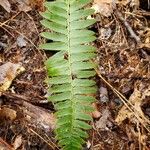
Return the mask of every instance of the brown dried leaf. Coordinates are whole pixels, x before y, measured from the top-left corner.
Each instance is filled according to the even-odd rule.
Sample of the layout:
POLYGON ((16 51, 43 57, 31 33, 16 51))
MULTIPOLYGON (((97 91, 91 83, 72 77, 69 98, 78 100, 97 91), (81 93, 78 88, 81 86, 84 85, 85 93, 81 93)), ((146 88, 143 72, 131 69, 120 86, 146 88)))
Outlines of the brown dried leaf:
POLYGON ((123 120, 124 121, 126 118, 130 119, 131 122, 133 122, 137 120, 136 116, 135 118, 135 113, 137 117, 138 115, 138 119, 140 119, 137 121, 141 121, 144 124, 149 123, 149 120, 145 117, 143 112, 141 108, 142 103, 146 96, 150 96, 150 86, 145 90, 144 91, 144 92, 139 90, 136 88, 135 87, 134 91, 131 96, 130 95, 129 101, 133 106, 135 108, 131 109, 133 110, 132 112, 125 106, 122 107, 119 112, 118 115, 115 120, 118 124, 121 124, 123 120))
POLYGON ((138 0, 130 0, 130 5, 131 7, 135 7, 138 8, 140 4, 140 1, 138 0))
POLYGON ((121 4, 125 6, 129 3, 129 0, 119 0, 117 3, 121 4))
POLYGON ((21 11, 27 12, 33 10, 31 9, 35 8, 41 11, 44 9, 43 4, 45 0, 13 0, 13 1, 18 3, 19 5, 18 4, 18 9, 21 11))
POLYGON ((40 11, 43 11, 44 9, 44 4, 45 0, 30 0, 30 4, 33 9, 34 7, 40 11))
POLYGON ((111 16, 112 12, 113 12, 112 3, 114 1, 110 0, 94 0, 94 5, 92 7, 95 11, 95 13, 99 13, 104 16, 107 17, 111 16))
POLYGON ((10 13, 11 9, 11 6, 8 0, 0 0, 0 4, 6 11, 10 13))
POLYGON ((12 120, 16 119, 17 115, 15 110, 9 108, 3 107, 5 108, 0 109, 0 118, 3 119, 4 118, 12 120))
POLYGON ((14 149, 16 150, 21 146, 22 142, 22 135, 18 135, 18 137, 17 135, 13 144, 14 149))
POLYGON ((30 7, 30 3, 29 0, 14 0, 19 3, 18 7, 19 11, 22 11, 27 12, 33 9, 30 7))
POLYGON ((106 127, 108 122, 109 122, 108 118, 110 117, 110 113, 108 109, 106 109, 102 112, 102 116, 96 123, 96 127, 99 129, 105 129, 108 127, 106 127))

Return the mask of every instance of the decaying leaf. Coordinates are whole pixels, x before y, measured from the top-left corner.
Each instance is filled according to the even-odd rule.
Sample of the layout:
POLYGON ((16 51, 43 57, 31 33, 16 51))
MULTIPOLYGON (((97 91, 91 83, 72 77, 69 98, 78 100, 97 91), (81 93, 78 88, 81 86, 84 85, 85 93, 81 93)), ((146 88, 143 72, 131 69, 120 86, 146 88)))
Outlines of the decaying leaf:
POLYGON ((132 94, 129 99, 129 102, 133 105, 132 112, 125 106, 122 107, 118 114, 117 118, 114 120, 119 124, 123 123, 121 122, 128 118, 128 120, 129 118, 131 122, 137 120, 137 118, 138 116, 138 121, 142 122, 144 124, 148 124, 149 122, 149 120, 145 117, 143 112, 141 108, 141 105, 146 96, 150 96, 150 86, 145 90, 143 91, 136 88, 135 88, 133 93, 132 94), (135 117, 136 114, 137 117, 135 117))
POLYGON ((20 135, 16 136, 16 137, 13 144, 14 149, 16 150, 21 146, 22 142, 22 135, 20 135))
POLYGON ((11 9, 11 6, 8 0, 0 0, 0 4, 6 11, 10 13, 11 9))
POLYGON ((7 118, 5 119, 14 120, 15 119, 17 115, 15 110, 11 109, 12 108, 2 107, 4 108, 0 109, 0 119, 7 118))
POLYGON ((105 109, 102 113, 102 115, 100 119, 96 122, 96 126, 98 129, 102 129, 104 130, 108 127, 106 127, 109 121, 108 118, 110 117, 110 113, 108 109, 105 109))
POLYGON ((107 17, 111 16, 112 13, 114 8, 116 7, 113 7, 117 4, 121 4, 125 6, 128 4, 130 4, 130 7, 133 7, 138 8, 139 6, 139 0, 94 0, 94 3, 92 7, 95 11, 95 13, 99 13, 104 16, 107 17))
POLYGON ((34 8, 35 8, 41 11, 43 10, 43 4, 45 0, 13 0, 13 1, 18 3, 18 5, 17 5, 19 10, 22 11, 26 12, 30 11, 34 8))
POLYGON ((7 90, 10 86, 14 78, 19 74, 25 70, 26 69, 19 64, 14 64, 10 62, 8 62, 0 66, 0 96, 1 94, 1 93, 7 90))
POLYGON ((18 2, 19 6, 18 4, 18 9, 21 11, 27 12, 33 9, 30 7, 30 5, 29 0, 16 0, 14 1, 18 2))
POLYGON ((138 0, 127 0, 130 1, 130 5, 131 7, 135 7, 138 8, 140 4, 140 1, 138 0))
POLYGON ((95 13, 99 13, 104 16, 107 17, 111 16, 111 15, 113 11, 113 6, 112 6, 114 2, 115 1, 109 0, 94 0, 94 3, 92 7, 95 11, 95 13))

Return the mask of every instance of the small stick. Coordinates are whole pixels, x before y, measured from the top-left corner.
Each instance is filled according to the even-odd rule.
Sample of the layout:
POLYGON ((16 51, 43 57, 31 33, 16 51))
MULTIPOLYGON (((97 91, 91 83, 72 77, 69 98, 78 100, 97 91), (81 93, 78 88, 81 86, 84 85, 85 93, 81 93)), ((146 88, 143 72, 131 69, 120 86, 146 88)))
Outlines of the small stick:
POLYGON ((125 20, 120 12, 116 11, 117 15, 121 21, 122 21, 129 32, 132 38, 133 37, 136 41, 138 44, 141 40, 140 39, 133 30, 129 23, 125 20))
POLYGON ((5 150, 6 147, 8 150, 15 150, 13 147, 6 142, 0 137, 0 149, 1 149, 5 148, 3 149, 5 150))
POLYGON ((29 128, 29 130, 39 137, 41 139, 49 146, 54 150, 55 150, 55 148, 59 149, 56 144, 51 141, 48 141, 46 140, 40 135, 35 131, 33 129, 29 128))
POLYGON ((0 21, 0 27, 1 27, 7 23, 12 20, 21 13, 19 12, 21 11, 18 12, 13 16, 9 19, 1 23, 0 21))

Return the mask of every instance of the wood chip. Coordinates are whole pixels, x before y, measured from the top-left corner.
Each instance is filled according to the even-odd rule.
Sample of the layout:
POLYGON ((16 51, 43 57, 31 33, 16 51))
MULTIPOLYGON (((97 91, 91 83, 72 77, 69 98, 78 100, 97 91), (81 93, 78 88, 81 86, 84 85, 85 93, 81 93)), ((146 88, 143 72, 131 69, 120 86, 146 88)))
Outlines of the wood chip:
POLYGON ((10 62, 8 62, 0 66, 0 96, 1 94, 1 93, 7 90, 10 86, 12 82, 15 78, 15 77, 25 70, 20 64, 14 64, 10 62))

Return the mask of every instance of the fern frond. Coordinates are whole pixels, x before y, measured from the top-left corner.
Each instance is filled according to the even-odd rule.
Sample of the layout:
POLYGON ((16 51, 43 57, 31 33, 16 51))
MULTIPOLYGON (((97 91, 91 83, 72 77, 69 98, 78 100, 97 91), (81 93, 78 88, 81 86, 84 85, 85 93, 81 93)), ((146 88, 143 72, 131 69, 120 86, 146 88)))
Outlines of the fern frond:
POLYGON ((91 104, 96 100, 92 95, 96 93, 96 82, 88 78, 95 76, 94 65, 90 60, 95 57, 95 48, 87 43, 95 40, 94 32, 87 29, 86 28, 92 25, 96 21, 92 19, 88 20, 87 17, 93 13, 94 10, 82 8, 90 2, 90 0, 58 0, 53 2, 46 2, 45 5, 47 9, 44 13, 41 13, 44 19, 41 22, 44 27, 48 28, 52 32, 45 32, 41 33, 41 36, 49 40, 52 40, 53 42, 46 43, 41 45, 40 48, 47 50, 54 51, 58 51, 57 53, 48 59, 45 63, 48 73, 49 77, 48 82, 51 86, 49 90, 51 94, 49 100, 53 102, 56 110, 57 121, 56 128, 56 136, 59 141, 59 145, 65 150, 80 150, 85 142, 85 138, 89 135, 85 132, 92 127, 87 123, 93 119, 88 113, 93 111, 91 104))

